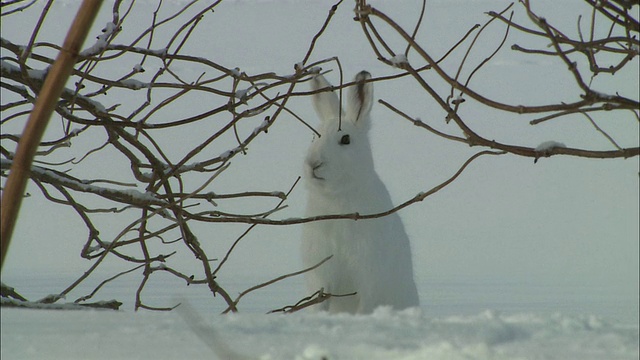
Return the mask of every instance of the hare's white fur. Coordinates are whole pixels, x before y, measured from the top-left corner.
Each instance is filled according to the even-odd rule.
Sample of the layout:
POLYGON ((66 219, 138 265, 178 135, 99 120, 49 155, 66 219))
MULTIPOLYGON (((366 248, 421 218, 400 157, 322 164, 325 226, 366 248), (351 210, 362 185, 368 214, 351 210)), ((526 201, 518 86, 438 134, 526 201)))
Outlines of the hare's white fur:
MULTIPOLYGON (((330 220, 311 222, 304 225, 302 251, 304 264, 310 267, 330 255, 334 255, 328 262, 307 274, 307 281, 310 292, 323 288, 326 293, 339 295, 357 292, 355 296, 333 297, 319 305, 324 309, 333 312, 369 313, 379 306, 387 305, 397 309, 418 306, 418 296, 414 280, 409 240, 399 216, 395 213, 388 216, 369 220, 330 220)), ((307 216, 354 213, 369 214, 386 211, 393 207, 389 193, 374 169, 374 164, 367 134, 370 126, 370 112, 373 100, 373 88, 368 71, 362 71, 355 78, 356 84, 346 91, 346 111, 341 111, 340 98, 332 91, 319 92, 313 95, 314 106, 321 120, 318 130, 321 136, 314 139, 309 149, 304 165, 308 194, 307 216)), ((320 90, 331 86, 321 74, 312 79, 312 90, 320 90)))

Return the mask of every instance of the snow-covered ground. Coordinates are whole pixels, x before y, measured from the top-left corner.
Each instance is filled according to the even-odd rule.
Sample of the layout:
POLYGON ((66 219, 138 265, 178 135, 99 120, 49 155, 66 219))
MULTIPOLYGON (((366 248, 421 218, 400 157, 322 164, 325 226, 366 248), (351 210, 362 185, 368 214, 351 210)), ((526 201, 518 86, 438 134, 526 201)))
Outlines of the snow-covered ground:
MULTIPOLYGON (((268 311, 294 303, 306 294, 299 278, 287 280, 246 296, 240 304, 241 313, 222 317, 222 299, 212 299, 206 289, 184 286, 184 282, 161 277, 146 289, 143 299, 152 306, 171 306, 181 301, 189 305, 176 312, 132 312, 134 293, 141 277, 139 272, 107 284, 93 299, 124 301, 122 311, 56 311, 1 308, 1 359, 389 359, 638 359, 638 159, 602 161, 561 158, 543 159, 534 166, 531 159, 508 157, 476 164, 441 195, 400 212, 412 240, 416 276, 422 308, 396 313, 383 308, 368 316, 332 315, 308 312, 291 315, 262 315, 268 311)), ((194 56, 203 56, 250 73, 274 71, 289 75, 335 1, 236 1, 224 1, 202 23, 187 46, 194 56)), ((2 281, 33 301, 61 290, 90 265, 77 255, 86 236, 84 228, 69 228, 70 213, 46 201, 36 202, 38 189, 29 190, 35 195, 26 199, 10 252, 2 271, 2 281)), ((372 137, 377 168, 397 203, 403 201, 449 177, 470 154, 469 148, 416 132, 414 125, 401 126, 389 112, 377 106, 372 137)), ((253 285, 301 268, 297 251, 300 228, 294 227, 265 228, 244 239, 218 278, 232 296, 253 285)), ((479 89, 507 102, 535 103, 570 92, 554 85, 567 77, 565 68, 542 57, 522 57, 504 49, 474 80, 479 89), (532 85, 527 93, 514 93, 510 85, 525 82, 532 85)), ((250 183, 244 189, 259 185, 270 191, 300 175, 300 162, 312 135, 295 121, 283 120, 270 129, 268 141, 255 144, 255 151, 235 165, 258 169, 262 175, 222 178, 215 185, 223 189, 233 188, 240 178, 250 183), (281 166, 263 159, 277 153, 281 166)), ((431 0, 421 35, 433 52, 442 54, 475 23, 488 20, 483 12, 503 9, 510 2, 498 0, 431 0)), ((347 78, 364 68, 376 75, 396 71, 378 63, 353 19, 352 4, 345 0, 314 54, 316 60, 339 55, 347 78)), ((490 123, 480 112, 476 126, 484 133, 547 148, 561 144, 580 147, 602 139, 590 124, 574 121, 567 127, 515 128, 512 115, 490 123)), ((432 124, 442 126, 443 114, 421 93, 412 93, 402 80, 376 87, 376 94, 432 124)), ((40 39, 60 43, 79 2, 56 0, 51 8, 40 39)), ((2 37, 25 45, 38 12, 30 10, 2 20, 2 37)), ((584 2, 532 1, 549 19, 572 19, 566 28, 575 31, 575 8, 584 2)), ((420 1, 371 1, 410 27, 416 21, 420 1)), ((148 27, 156 1, 138 1, 122 37, 148 27)), ((637 125, 621 121, 602 122, 624 146, 637 146, 637 125)), ((90 292, 99 282, 123 269, 107 264, 64 300, 71 301, 90 292)), ((285 215, 298 217, 304 208, 304 191, 292 195, 285 215)), ((293 100, 291 106, 306 118, 314 119, 308 99, 293 100)), ((622 92, 637 88, 637 71, 614 86, 622 92)), ((95 35, 110 19, 111 2, 105 2, 102 16, 96 20, 95 35)), ((196 230, 234 239, 237 232, 209 227, 196 230)), ((183 7, 185 0, 165 3, 166 13, 183 7)), ((104 159, 104 167, 90 171, 110 171, 110 159, 104 159)), ((594 80, 594 85, 608 84, 604 74, 594 80)), ((85 48, 92 46, 95 36, 90 36, 85 48)), ((92 148, 78 140, 73 146, 92 148)), ((493 36, 500 39, 503 30, 498 28, 493 36)))
MULTIPOLYGON (((129 291, 135 284, 126 282, 105 292, 124 303, 122 311, 100 310, 34 310, 3 308, 0 314, 2 330, 1 359, 265 359, 565 359, 637 359, 639 355, 639 331, 633 304, 612 295, 609 288, 597 289, 601 296, 593 297, 592 290, 569 287, 533 287, 521 284, 432 283, 421 286, 422 308, 397 312, 382 308, 371 315, 333 315, 309 312, 289 315, 263 314, 283 305, 284 298, 303 287, 299 281, 295 280, 265 288, 247 296, 240 306, 241 313, 221 316, 220 302, 213 300, 208 292, 181 292, 185 285, 168 288, 157 286, 150 290, 145 300, 160 306, 170 306, 181 302, 185 305, 171 312, 132 311, 133 296, 129 291)), ((22 294, 34 300, 45 296, 46 283, 57 289, 63 282, 52 278, 47 280, 28 279, 22 282, 33 286, 23 289, 22 294)), ((246 282, 235 287, 242 289, 254 284, 246 282)))
MULTIPOLYGON (((0 355, 3 359, 313 359, 597 359, 637 359, 639 355, 638 326, 629 310, 631 305, 611 297, 603 288, 601 298, 594 299, 587 289, 542 287, 534 288, 516 284, 491 284, 433 283, 422 287, 422 308, 396 312, 381 307, 372 315, 332 315, 310 312, 287 315, 262 315, 267 311, 280 306, 286 293, 295 293, 302 285, 298 280, 266 288, 248 296, 240 308, 242 313, 222 316, 208 293, 190 294, 159 287, 152 289, 145 300, 160 305, 173 305, 181 301, 183 306, 171 312, 131 311, 132 294, 127 292, 133 284, 125 284, 108 292, 124 303, 122 311, 100 310, 41 310, 2 308, 0 316, 2 331, 2 345, 0 355)), ((35 299, 45 295, 43 283, 31 279, 32 288, 25 288, 22 294, 35 299)), ((59 280, 49 279, 48 284, 57 285, 59 280)), ((248 287, 252 283, 248 282, 237 287, 248 287)))
POLYGON ((221 316, 202 316, 192 320, 189 315, 180 312, 131 314, 126 312, 94 311, 2 310, 2 346, 1 355, 3 359, 248 359, 381 359, 610 359, 638 359, 638 329, 612 325, 593 316, 579 316, 520 314, 508 315, 487 311, 478 314, 428 318, 415 309, 396 313, 383 308, 368 316, 305 314, 268 316, 252 314, 221 316))

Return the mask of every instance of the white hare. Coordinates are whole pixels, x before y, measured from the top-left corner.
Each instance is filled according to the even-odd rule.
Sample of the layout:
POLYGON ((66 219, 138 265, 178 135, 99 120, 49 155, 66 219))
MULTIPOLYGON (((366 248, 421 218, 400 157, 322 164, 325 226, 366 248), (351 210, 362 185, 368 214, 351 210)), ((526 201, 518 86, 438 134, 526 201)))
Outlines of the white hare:
MULTIPOLYGON (((303 229, 302 253, 304 265, 309 266, 316 264, 329 255, 334 255, 329 261, 307 274, 307 281, 310 292, 324 288, 324 292, 337 295, 357 292, 355 296, 333 297, 319 305, 325 310, 332 312, 371 313, 378 306, 387 305, 397 309, 418 306, 418 297, 413 275, 410 243, 399 216, 395 213, 388 216, 369 220, 326 220, 307 223, 303 229)), ((367 133, 370 127, 370 115, 373 99, 373 84, 366 81, 372 77, 367 71, 361 71, 355 78, 356 85, 345 91, 347 110, 342 112, 339 97, 332 91, 320 92, 313 95, 314 106, 321 120, 321 124, 318 130, 321 136, 311 143, 304 165, 308 193, 307 216, 354 213, 369 214, 385 211, 393 207, 389 193, 375 171, 367 133)), ((312 79, 312 90, 324 89, 331 86, 321 74, 312 79)))

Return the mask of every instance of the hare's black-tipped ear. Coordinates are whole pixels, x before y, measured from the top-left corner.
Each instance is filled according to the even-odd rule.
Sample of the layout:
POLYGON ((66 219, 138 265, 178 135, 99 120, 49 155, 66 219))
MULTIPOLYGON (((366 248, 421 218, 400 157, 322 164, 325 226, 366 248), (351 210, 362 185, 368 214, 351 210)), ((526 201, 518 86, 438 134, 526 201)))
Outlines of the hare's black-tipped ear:
POLYGON ((371 79, 371 74, 366 71, 362 71, 357 74, 354 80, 356 84, 349 89, 349 93, 347 105, 347 110, 348 118, 351 119, 360 126, 369 126, 363 122, 368 122, 373 100, 373 84, 367 81, 371 79))
POLYGON ((332 91, 321 91, 319 90, 330 88, 331 84, 322 75, 318 75, 312 79, 311 84, 312 91, 316 92, 313 96, 313 102, 316 112, 321 120, 324 121, 331 119, 338 119, 340 115, 340 109, 341 107, 339 97, 332 91))

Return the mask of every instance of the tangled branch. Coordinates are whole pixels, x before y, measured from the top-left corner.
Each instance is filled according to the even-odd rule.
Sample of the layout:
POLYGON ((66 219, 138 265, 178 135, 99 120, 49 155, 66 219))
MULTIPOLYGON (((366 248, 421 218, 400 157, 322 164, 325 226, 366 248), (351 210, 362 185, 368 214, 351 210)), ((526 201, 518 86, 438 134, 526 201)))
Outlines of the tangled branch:
POLYGON ((636 67, 639 45, 637 23, 629 6, 607 2, 605 7, 596 6, 596 2, 587 1, 593 8, 593 18, 599 13, 603 14, 612 22, 608 38, 594 39, 593 20, 590 39, 571 39, 532 10, 530 1, 523 1, 522 5, 534 27, 530 27, 512 22, 513 9, 507 17, 513 3, 500 12, 489 12, 490 19, 479 31, 467 50, 467 54, 474 46, 483 29, 497 19, 506 24, 505 36, 492 54, 479 64, 463 82, 459 77, 466 60, 461 61, 456 76, 450 75, 416 39, 415 32, 411 34, 383 12, 370 5, 364 0, 358 0, 355 10, 363 31, 378 59, 388 65, 401 69, 414 78, 417 83, 445 112, 447 122, 452 120, 462 132, 463 137, 443 133, 383 101, 383 105, 420 127, 445 138, 466 143, 471 146, 481 146, 535 159, 557 155, 565 155, 592 158, 627 158, 640 155, 640 147, 620 148, 609 134, 604 134, 616 147, 610 150, 570 148, 556 142, 552 147, 533 147, 503 143, 480 135, 469 125, 459 110, 466 99, 471 99, 489 108, 516 114, 531 114, 548 113, 542 117, 531 121, 531 125, 577 113, 587 116, 587 112, 615 111, 622 114, 634 113, 635 121, 639 119, 640 104, 637 100, 617 94, 605 94, 591 88, 580 71, 577 61, 569 57, 575 53, 583 54, 587 60, 592 78, 601 73, 608 73, 612 75, 635 60, 636 67), (560 58, 564 62, 582 93, 577 95, 577 100, 568 103, 562 102, 540 105, 517 105, 500 102, 483 95, 469 85, 471 78, 500 50, 512 29, 548 40, 552 45, 554 51, 527 49, 515 44, 511 49, 526 53, 560 58), (380 23, 391 29, 405 41, 407 49, 413 50, 426 65, 418 68, 414 67, 402 53, 394 51, 378 28, 380 23), (425 79, 423 72, 428 70, 435 71, 439 77, 449 85, 451 90, 448 95, 439 93, 425 79), (608 55, 622 55, 620 62, 607 66, 601 66, 598 59, 608 55), (614 30, 621 34, 613 36, 614 30))

